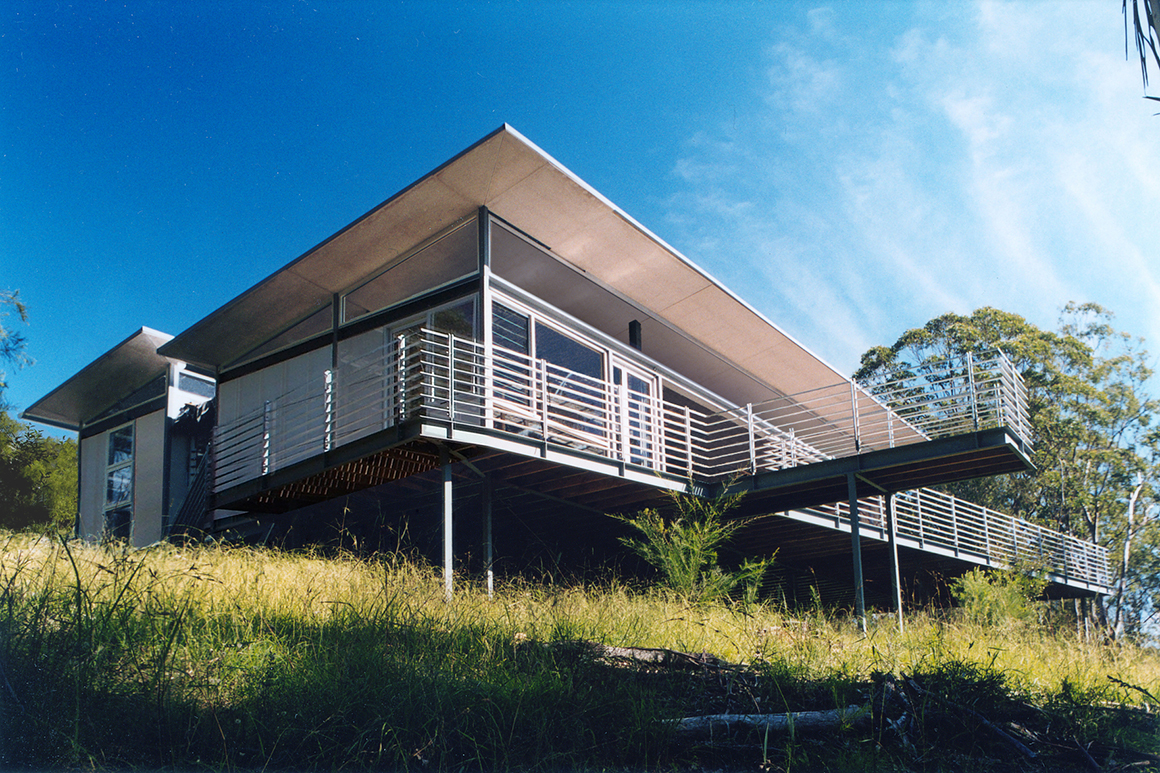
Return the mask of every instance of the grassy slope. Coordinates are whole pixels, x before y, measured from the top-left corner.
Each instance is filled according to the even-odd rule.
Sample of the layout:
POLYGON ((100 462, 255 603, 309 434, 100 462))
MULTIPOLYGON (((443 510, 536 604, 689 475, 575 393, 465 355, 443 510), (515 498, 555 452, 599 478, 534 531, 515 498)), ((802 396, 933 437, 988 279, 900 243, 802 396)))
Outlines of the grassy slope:
POLYGON ((975 627, 945 616, 914 614, 901 635, 887 618, 864 636, 847 619, 818 610, 791 618, 775 607, 689 606, 671 597, 615 585, 593 588, 510 585, 489 600, 481 590, 461 582, 454 603, 444 603, 437 572, 409 561, 322 557, 231 548, 159 548, 133 552, 0 534, 0 710, 0 767, 124 767, 460 769, 663 768, 699 764, 747 768, 1046 769, 1083 762, 1080 752, 1056 747, 1081 743, 1108 766, 1142 759, 1123 749, 1159 754, 1156 718, 1139 710, 1147 696, 1108 677, 1160 694, 1160 656, 1152 649, 1081 644, 1072 635, 1023 626, 975 627), (680 740, 662 720, 696 713, 793 711, 863 704, 902 674, 1001 723, 1014 721, 1045 740, 1036 760, 1022 762, 934 704, 913 705, 906 739, 883 725, 816 736, 732 737, 726 746, 680 740), (711 654, 747 669, 688 672, 610 667, 580 648, 553 644, 580 640, 711 654))

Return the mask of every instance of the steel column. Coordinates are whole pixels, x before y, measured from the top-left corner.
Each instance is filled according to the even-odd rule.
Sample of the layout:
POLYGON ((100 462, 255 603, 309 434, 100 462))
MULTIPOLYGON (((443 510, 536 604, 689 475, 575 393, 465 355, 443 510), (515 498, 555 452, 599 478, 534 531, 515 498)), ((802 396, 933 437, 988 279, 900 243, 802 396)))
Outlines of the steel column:
POLYGON ((888 492, 885 496, 885 507, 887 522, 887 533, 890 558, 891 578, 891 585, 899 632, 903 632, 903 616, 902 599, 897 542, 897 527, 894 494, 888 492))
POLYGON ((493 564, 494 560, 492 523, 494 484, 490 474, 485 474, 482 484, 482 503, 484 527, 484 552, 487 589, 488 599, 494 598, 494 581, 493 564))
POLYGON ((855 612, 860 630, 866 632, 866 620, 860 533, 859 515, 856 474, 850 471, 847 475, 849 510, 849 515, 851 526, 851 537, 853 561, 855 600, 855 612))
POLYGON ((440 460, 442 467, 443 538, 443 560, 445 595, 446 601, 451 601, 453 593, 453 494, 452 471, 449 453, 447 447, 440 447, 440 460))

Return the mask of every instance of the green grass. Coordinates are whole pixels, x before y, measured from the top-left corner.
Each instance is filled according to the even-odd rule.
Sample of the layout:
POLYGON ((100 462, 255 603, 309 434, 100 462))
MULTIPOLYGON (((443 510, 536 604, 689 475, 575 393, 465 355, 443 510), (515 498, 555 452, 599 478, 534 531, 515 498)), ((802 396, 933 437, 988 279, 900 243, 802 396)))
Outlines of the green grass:
POLYGON ((726 746, 681 741, 664 720, 705 711, 757 713, 832 708, 874 700, 884 680, 906 677, 1000 722, 1016 717, 1026 726, 1098 748, 1102 760, 1134 761, 1124 749, 1160 754, 1144 695, 1107 677, 1160 694, 1160 655, 1131 645, 1094 645, 1026 623, 985 627, 951 614, 921 611, 908 617, 904 635, 885 617, 863 635, 849 618, 821 609, 791 614, 773 605, 689 604, 674 595, 617 584, 583 587, 512 582, 488 599, 484 590, 459 577, 455 602, 445 603, 438 570, 394 556, 366 559, 224 547, 159 547, 138 551, 0 534, 0 768, 356 769, 435 770, 681 769, 695 765, 782 769, 960 769, 1004 756, 931 706, 914 736, 939 743, 945 756, 909 748, 884 729, 839 731, 828 737, 738 737, 726 746), (698 673, 610 667, 570 641, 706 652, 747 669, 698 673))

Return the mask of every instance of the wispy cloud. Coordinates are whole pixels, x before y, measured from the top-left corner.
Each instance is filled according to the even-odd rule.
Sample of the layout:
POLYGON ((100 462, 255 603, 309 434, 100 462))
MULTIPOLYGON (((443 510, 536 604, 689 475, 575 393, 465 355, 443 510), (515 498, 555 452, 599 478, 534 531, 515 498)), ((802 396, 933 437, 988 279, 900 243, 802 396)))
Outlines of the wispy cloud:
POLYGON ((844 371, 853 370, 860 352, 940 313, 993 305, 1022 314, 1043 327, 1053 327, 1060 307, 1069 300, 1095 300, 1117 311, 1123 328, 1160 341, 1160 285, 1153 223, 1160 222, 1159 119, 1150 119, 1132 69, 1123 62, 1120 19, 1105 3, 979 3, 973 6, 928 4, 884 39, 860 37, 861 20, 844 5, 840 14, 822 8, 804 17, 798 28, 779 30, 766 49, 765 72, 751 114, 690 138, 674 172, 682 186, 669 208, 694 255, 781 325, 844 371))

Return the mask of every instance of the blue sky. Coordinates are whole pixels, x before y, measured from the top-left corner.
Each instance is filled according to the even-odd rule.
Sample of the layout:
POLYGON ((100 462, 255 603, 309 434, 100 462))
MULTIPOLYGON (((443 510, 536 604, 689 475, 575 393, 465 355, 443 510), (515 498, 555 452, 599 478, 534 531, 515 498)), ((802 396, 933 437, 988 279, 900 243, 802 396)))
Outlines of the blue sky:
POLYGON ((9 374, 8 399, 21 410, 143 325, 176 334, 506 121, 840 370, 852 373, 861 352, 941 313, 995 305, 1051 329, 1066 301, 1096 301, 1114 310, 1119 328, 1147 338, 1160 355, 1160 116, 1142 93, 1138 64, 1126 57, 1118 0, 1046 2, 405 2, 7 2, 0 9, 0 288, 19 289, 32 317, 25 331, 35 365, 9 374))

